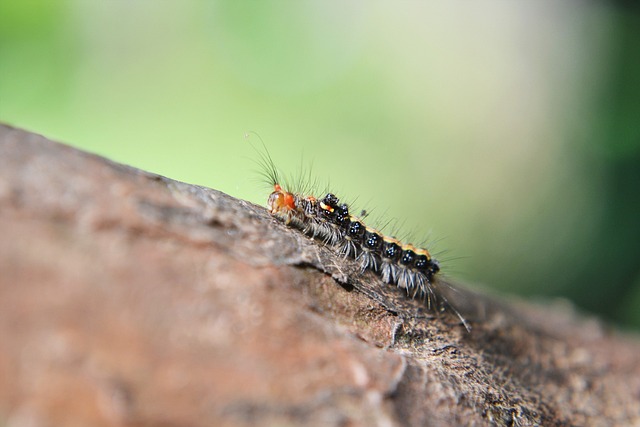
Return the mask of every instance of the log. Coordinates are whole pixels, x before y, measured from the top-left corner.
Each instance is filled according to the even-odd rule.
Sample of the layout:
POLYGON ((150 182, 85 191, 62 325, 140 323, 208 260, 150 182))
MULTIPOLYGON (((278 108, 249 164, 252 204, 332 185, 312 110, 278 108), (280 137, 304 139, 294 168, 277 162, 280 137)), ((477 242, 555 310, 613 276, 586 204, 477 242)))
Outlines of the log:
POLYGON ((293 426, 417 426, 486 425, 603 426, 640 425, 640 341, 637 336, 612 330, 597 319, 578 313, 566 301, 537 304, 486 296, 460 288, 448 296, 473 327, 468 333, 451 311, 436 313, 369 273, 358 274, 356 264, 272 217, 264 208, 211 189, 179 182, 107 160, 18 129, 0 124, 0 426, 293 426))

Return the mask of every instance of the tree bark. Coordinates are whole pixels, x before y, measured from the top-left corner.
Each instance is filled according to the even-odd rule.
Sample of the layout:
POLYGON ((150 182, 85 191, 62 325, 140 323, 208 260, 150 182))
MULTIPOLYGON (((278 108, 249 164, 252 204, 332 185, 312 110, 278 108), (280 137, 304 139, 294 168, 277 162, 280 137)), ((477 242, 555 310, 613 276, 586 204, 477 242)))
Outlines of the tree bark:
MULTIPOLYGON (((516 301, 501 301, 460 289, 448 296, 473 327, 468 333, 450 311, 436 314, 370 274, 358 274, 356 264, 271 217, 264 208, 208 188, 186 184, 106 160, 28 132, 0 125, 0 425, 13 426, 202 426, 295 425, 328 426, 575 425, 584 426, 640 425, 640 340, 608 329, 599 320, 576 314, 569 304, 560 302, 544 306, 516 301)), ((214 166, 225 159, 211 159, 214 166)))

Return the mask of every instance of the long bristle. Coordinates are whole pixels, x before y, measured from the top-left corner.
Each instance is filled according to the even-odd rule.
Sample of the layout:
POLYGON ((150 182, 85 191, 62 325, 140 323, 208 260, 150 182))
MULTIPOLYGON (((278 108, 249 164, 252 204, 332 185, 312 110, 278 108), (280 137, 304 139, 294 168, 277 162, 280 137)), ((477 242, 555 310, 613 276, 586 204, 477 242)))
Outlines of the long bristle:
POLYGON ((255 161, 259 168, 257 174, 261 177, 261 181, 270 186, 282 183, 279 171, 274 162, 265 144, 260 135, 252 131, 247 133, 247 139, 250 135, 254 135, 259 139, 261 147, 258 148, 250 142, 249 143, 253 150, 257 153, 258 157, 255 161))

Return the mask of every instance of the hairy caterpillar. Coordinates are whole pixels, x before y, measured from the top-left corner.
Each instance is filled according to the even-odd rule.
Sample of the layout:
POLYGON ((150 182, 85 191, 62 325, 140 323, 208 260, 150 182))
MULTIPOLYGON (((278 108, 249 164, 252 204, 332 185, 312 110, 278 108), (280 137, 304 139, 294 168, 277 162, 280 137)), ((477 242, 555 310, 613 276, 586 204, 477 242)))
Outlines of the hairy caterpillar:
POLYGON ((417 247, 386 235, 374 228, 367 226, 362 218, 352 215, 348 203, 342 203, 338 197, 329 192, 320 198, 288 190, 280 178, 280 174, 264 145, 264 152, 259 151, 262 176, 273 189, 267 200, 267 205, 271 214, 289 226, 299 230, 308 236, 331 248, 340 255, 356 260, 362 273, 370 271, 379 276, 383 282, 405 290, 407 297, 424 299, 429 309, 447 306, 454 312, 466 329, 470 332, 470 326, 463 316, 451 305, 438 288, 438 274, 440 266, 427 249, 417 247))

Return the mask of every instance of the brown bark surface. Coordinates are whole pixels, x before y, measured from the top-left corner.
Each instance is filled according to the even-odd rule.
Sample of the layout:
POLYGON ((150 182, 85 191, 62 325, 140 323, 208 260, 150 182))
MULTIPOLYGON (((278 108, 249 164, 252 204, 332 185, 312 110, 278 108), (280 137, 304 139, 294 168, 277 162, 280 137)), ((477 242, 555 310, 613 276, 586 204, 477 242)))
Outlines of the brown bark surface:
MULTIPOLYGON (((469 334, 449 312, 436 316, 371 274, 357 275, 354 264, 271 217, 264 208, 210 189, 183 183, 115 163, 48 140, 32 133, 0 125, 0 426, 379 426, 540 425, 619 426, 640 425, 640 340, 607 329, 599 321, 576 314, 567 304, 535 305, 518 302, 500 302, 462 290, 449 296, 470 321, 473 329, 469 334)), ((212 159, 212 166, 225 160, 212 159)))

